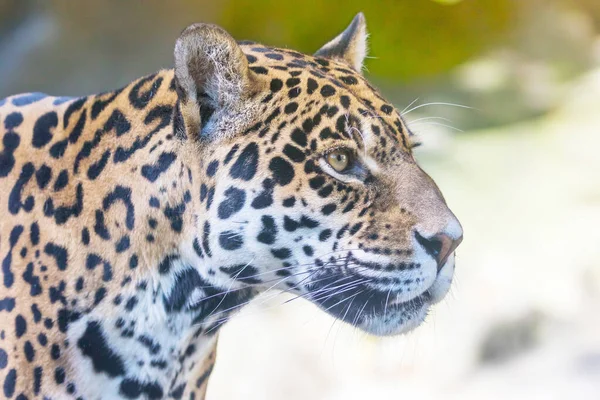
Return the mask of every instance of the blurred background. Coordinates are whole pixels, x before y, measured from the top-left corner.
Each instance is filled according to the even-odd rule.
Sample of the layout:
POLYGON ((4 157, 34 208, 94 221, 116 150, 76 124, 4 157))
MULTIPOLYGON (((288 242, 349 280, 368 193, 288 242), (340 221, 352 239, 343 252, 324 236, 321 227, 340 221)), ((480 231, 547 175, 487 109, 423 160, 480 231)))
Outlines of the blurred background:
POLYGON ((435 308, 422 328, 406 336, 386 339, 372 338, 334 320, 303 300, 291 301, 283 294, 269 293, 244 310, 222 330, 218 363, 209 388, 209 399, 330 400, 376 398, 444 399, 600 399, 600 155, 600 0, 364 0, 287 2, 254 0, 101 1, 96 2, 0 0, 0 98, 19 92, 39 91, 57 95, 82 95, 117 88, 142 75, 171 65, 173 43, 182 29, 192 22, 209 21, 222 25, 238 39, 249 39, 311 53, 346 27, 356 12, 364 11, 371 36, 366 76, 401 110, 424 144, 416 154, 424 168, 435 178, 464 227, 465 239, 459 250, 455 282, 450 296, 435 308))

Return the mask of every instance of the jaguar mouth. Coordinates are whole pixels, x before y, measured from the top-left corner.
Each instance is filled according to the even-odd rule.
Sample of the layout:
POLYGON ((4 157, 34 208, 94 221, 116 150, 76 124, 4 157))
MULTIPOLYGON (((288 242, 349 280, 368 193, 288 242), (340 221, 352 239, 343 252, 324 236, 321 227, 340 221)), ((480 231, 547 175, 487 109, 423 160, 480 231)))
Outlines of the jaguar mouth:
POLYGON ((408 299, 402 287, 392 286, 383 288, 362 276, 346 271, 342 277, 340 272, 325 272, 306 287, 310 292, 308 298, 331 315, 368 333, 378 336, 396 335, 408 332, 417 327, 424 321, 431 306, 441 300, 447 292, 451 283, 454 266, 454 256, 451 255, 439 272, 433 283, 408 299))

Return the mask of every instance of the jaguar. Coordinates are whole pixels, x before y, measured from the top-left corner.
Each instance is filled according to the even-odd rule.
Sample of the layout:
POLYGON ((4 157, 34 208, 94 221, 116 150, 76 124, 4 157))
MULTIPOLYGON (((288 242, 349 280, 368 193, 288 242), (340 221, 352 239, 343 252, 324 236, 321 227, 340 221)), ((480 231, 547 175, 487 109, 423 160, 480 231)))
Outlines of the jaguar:
POLYGON ((444 297, 452 282, 456 248, 462 240, 462 229, 433 180, 416 164, 412 149, 418 143, 400 113, 361 74, 367 51, 366 22, 361 12, 344 31, 312 55, 250 42, 236 42, 222 27, 198 22, 184 30, 174 46, 174 67, 136 80, 120 90, 76 98, 27 93, 0 100, 0 262, 0 381, 5 399, 203 399, 215 363, 218 330, 235 312, 263 291, 276 290, 305 298, 338 319, 374 335, 396 335, 413 329, 423 322, 430 307, 444 297))

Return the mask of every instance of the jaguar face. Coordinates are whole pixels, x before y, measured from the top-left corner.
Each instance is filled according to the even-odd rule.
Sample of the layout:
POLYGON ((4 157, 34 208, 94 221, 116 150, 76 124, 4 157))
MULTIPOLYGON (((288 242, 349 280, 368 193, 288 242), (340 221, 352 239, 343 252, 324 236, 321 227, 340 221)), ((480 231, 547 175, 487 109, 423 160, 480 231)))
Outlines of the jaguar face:
POLYGON ((203 217, 198 218, 198 236, 203 237, 218 268, 212 270, 212 278, 231 288, 250 286, 262 291, 276 289, 292 292, 311 301, 335 317, 372 334, 389 335, 405 332, 419 325, 424 319, 430 306, 441 300, 449 289, 455 265, 454 251, 462 239, 462 229, 434 182, 417 164, 411 152, 413 137, 398 112, 360 74, 366 46, 364 17, 360 13, 345 31, 312 56, 251 43, 238 44, 219 28, 205 25, 188 28, 176 47, 176 74, 185 129, 198 131, 204 139, 200 157, 206 175, 200 189, 203 217), (199 71, 207 71, 206 64, 211 74, 198 76, 199 71))

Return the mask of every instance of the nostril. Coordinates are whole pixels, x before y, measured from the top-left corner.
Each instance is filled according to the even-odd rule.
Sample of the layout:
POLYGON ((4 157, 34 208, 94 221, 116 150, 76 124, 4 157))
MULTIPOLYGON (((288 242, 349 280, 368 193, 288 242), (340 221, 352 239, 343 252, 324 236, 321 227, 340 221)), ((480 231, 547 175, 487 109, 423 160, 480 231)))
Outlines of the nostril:
POLYGON ((427 253, 437 260, 442 250, 443 244, 442 240, 437 235, 430 238, 426 238, 422 236, 419 232, 415 232, 416 239, 423 247, 427 253))
POLYGON ((446 262, 448 258, 456 248, 462 239, 462 237, 458 240, 454 240, 445 234, 438 234, 428 238, 424 237, 420 233, 415 231, 415 236, 417 240, 429 255, 435 259, 437 263, 437 270, 439 272, 446 262))

